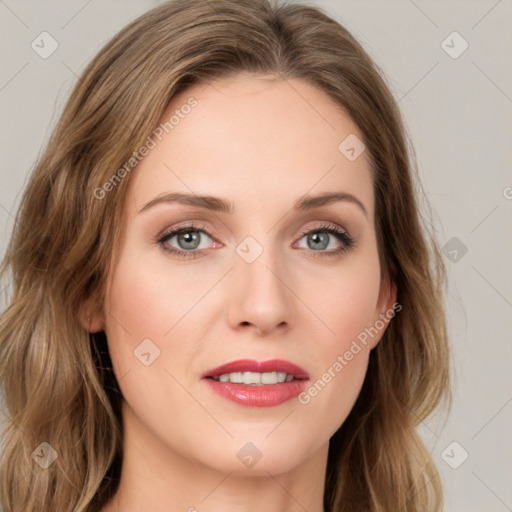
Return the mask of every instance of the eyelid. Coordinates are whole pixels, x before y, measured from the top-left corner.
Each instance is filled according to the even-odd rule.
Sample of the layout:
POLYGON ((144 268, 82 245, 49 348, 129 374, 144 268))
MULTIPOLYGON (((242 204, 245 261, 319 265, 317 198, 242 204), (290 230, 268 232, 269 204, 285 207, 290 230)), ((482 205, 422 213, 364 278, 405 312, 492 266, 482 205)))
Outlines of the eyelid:
MULTIPOLYGON (((170 234, 176 235, 175 232, 181 229, 187 230, 185 229, 203 231, 212 238, 217 236, 215 229, 208 226, 201 222, 193 220, 189 220, 187 221, 183 221, 166 228, 154 237, 153 241, 156 242, 170 234)), ((333 228, 345 233, 350 237, 350 232, 345 228, 329 221, 319 220, 320 225, 313 225, 303 229, 300 233, 300 238, 308 234, 313 231, 329 228, 333 228)))
POLYGON ((210 237, 210 231, 216 231, 211 229, 202 223, 197 223, 199 222, 192 220, 184 221, 173 225, 165 229, 158 234, 155 238, 157 240, 162 238, 172 233, 181 229, 188 229, 192 230, 205 231, 210 237))

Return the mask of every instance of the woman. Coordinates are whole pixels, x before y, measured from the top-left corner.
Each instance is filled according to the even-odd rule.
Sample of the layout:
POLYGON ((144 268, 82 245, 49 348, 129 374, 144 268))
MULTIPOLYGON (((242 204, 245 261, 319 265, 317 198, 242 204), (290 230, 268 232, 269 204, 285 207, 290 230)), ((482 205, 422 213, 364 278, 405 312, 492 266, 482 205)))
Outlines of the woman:
POLYGON ((0 323, 0 375, 7 419, 0 473, 3 511, 103 511, 169 510, 366 511, 442 511, 443 501, 438 472, 415 427, 445 401, 449 406, 448 348, 442 293, 445 271, 436 240, 422 221, 418 206, 420 182, 407 149, 406 132, 396 104, 377 67, 346 29, 316 8, 295 4, 270 5, 266 0, 170 1, 138 18, 107 43, 82 74, 31 177, 20 204, 16 225, 2 267, 2 278, 12 280, 13 292, 0 323))

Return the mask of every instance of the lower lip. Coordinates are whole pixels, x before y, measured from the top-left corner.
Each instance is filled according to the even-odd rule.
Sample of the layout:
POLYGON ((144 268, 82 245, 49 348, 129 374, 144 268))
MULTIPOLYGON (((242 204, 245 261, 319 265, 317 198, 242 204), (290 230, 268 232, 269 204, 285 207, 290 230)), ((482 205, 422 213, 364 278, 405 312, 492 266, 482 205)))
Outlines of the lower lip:
POLYGON ((299 380, 269 385, 250 385, 235 383, 217 381, 211 378, 204 379, 210 389, 219 395, 238 404, 247 406, 260 407, 269 407, 281 404, 299 395, 307 386, 307 380, 299 380))

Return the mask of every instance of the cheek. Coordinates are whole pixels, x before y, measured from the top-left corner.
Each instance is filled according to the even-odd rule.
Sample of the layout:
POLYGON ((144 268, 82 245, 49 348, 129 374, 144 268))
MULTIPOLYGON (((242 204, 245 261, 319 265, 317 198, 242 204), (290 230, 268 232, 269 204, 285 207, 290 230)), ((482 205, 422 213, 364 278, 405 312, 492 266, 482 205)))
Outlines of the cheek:
POLYGON ((134 342, 142 336, 146 338, 165 339, 171 336, 170 332, 187 313, 205 292, 207 288, 207 283, 188 272, 183 272, 178 268, 173 273, 169 272, 169 264, 161 264, 155 265, 145 262, 140 258, 127 256, 124 260, 119 261, 112 280, 108 301, 113 318, 110 322, 117 331, 120 324, 125 330, 125 335, 128 331, 134 342))
MULTIPOLYGON (((318 338, 324 340, 325 354, 331 355, 341 353, 349 349, 351 342, 355 339, 375 322, 377 302, 379 297, 380 277, 378 254, 369 252, 356 258, 347 259, 346 265, 342 264, 328 273, 321 273, 317 272, 303 281, 305 287, 300 291, 311 311, 317 318, 315 323, 322 319, 322 331, 318 330, 318 338)), ((364 335, 359 338, 364 339, 364 335)))
POLYGON ((105 330, 111 358, 117 378, 125 397, 137 400, 139 396, 151 390, 152 399, 158 404, 158 395, 169 383, 169 373, 176 376, 186 368, 191 368, 204 335, 201 331, 203 323, 195 321, 199 312, 204 310, 204 304, 198 304, 212 286, 212 279, 202 279, 189 270, 182 271, 178 268, 170 272, 168 262, 162 257, 150 263, 135 251, 126 250, 115 269, 106 299, 107 325, 105 330))
MULTIPOLYGON (((198 406, 181 387, 177 382, 184 382, 180 371, 191 366, 195 353, 193 344, 178 341, 195 336, 186 317, 187 313, 204 293, 207 284, 178 272, 165 273, 163 268, 145 263, 127 251, 116 267, 107 296, 107 306, 108 316, 106 332, 110 354, 116 376, 123 396, 136 416, 150 422, 156 432, 161 422, 168 427, 170 438, 181 439, 181 423, 174 420, 171 411, 180 410, 184 417, 194 418, 198 416, 198 406)), ((166 436, 165 432, 160 432, 162 437, 166 436)))
POLYGON ((318 342, 315 351, 311 355, 318 370, 311 380, 311 384, 299 398, 299 403, 313 411, 311 416, 324 418, 326 428, 332 434, 339 428, 350 412, 358 396, 365 379, 370 351, 370 341, 381 335, 381 331, 372 330, 375 324, 380 278, 377 252, 350 263, 332 272, 328 279, 317 274, 316 285, 308 294, 308 305, 315 315, 322 321, 316 330, 318 342))
POLYGON ((166 284, 145 265, 140 264, 136 258, 131 258, 124 254, 115 269, 106 298, 107 321, 105 330, 110 354, 117 378, 121 387, 129 380, 144 378, 144 382, 152 378, 156 366, 166 354, 163 345, 164 335, 174 324, 172 313, 176 306, 171 303, 175 294, 166 293, 166 284), (150 366, 145 366, 146 362, 151 362, 150 366), (124 379, 129 373, 130 379, 124 379))

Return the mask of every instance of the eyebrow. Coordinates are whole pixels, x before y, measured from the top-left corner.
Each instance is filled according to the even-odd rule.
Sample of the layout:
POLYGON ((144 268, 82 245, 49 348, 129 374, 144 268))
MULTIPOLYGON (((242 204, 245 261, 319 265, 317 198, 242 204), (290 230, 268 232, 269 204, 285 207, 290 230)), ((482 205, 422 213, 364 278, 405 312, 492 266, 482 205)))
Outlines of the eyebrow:
MULTIPOLYGON (((202 208, 218 212, 231 214, 235 212, 235 207, 233 203, 227 200, 217 197, 205 195, 188 194, 172 192, 159 195, 148 202, 137 213, 141 213, 159 204, 166 203, 179 203, 202 208)), ((368 213, 363 203, 352 194, 345 192, 333 192, 312 196, 304 196, 298 199, 294 205, 293 209, 299 211, 307 211, 337 202, 348 202, 357 205, 368 219, 368 213)))

